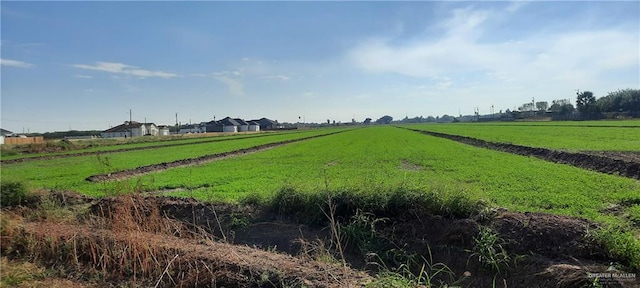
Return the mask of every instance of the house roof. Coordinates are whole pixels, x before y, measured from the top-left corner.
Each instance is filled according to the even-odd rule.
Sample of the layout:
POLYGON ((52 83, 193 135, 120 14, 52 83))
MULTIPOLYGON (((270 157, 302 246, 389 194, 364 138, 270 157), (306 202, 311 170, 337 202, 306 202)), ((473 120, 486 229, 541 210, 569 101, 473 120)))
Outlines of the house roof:
POLYGON ((233 120, 239 124, 240 125, 247 125, 249 124, 245 121, 239 118, 234 118, 233 120))
POLYGON ((129 122, 128 120, 124 123, 106 130, 101 133, 125 132, 129 132, 129 129, 135 128, 139 128, 144 125, 144 126, 149 127, 152 125, 155 126, 155 124, 153 123, 142 123, 134 121, 129 122))
POLYGON ((240 126, 241 124, 237 122, 233 119, 229 117, 227 117, 217 122, 225 126, 240 126))
POLYGON ((276 125, 278 124, 277 121, 274 121, 267 118, 260 118, 262 119, 252 120, 251 121, 259 123, 261 126, 276 125))
POLYGON ((8 130, 2 129, 0 127, 0 135, 2 136, 11 135, 9 134, 14 134, 13 132, 8 130))
POLYGON ((259 125, 259 123, 257 121, 254 120, 246 122, 250 125, 259 125))

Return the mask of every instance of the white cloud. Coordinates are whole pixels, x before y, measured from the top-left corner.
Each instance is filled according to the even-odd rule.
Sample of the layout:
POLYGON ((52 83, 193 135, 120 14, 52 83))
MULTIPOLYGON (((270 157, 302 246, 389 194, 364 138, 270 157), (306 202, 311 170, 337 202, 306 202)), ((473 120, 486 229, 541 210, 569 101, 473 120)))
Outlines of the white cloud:
POLYGON ((121 63, 105 62, 96 62, 96 65, 76 64, 71 66, 76 68, 89 70, 93 70, 106 72, 113 73, 130 75, 144 78, 149 77, 157 77, 166 79, 171 78, 178 77, 177 74, 160 71, 155 71, 140 69, 136 66, 133 66, 121 63))
POLYGON ((266 79, 274 79, 283 81, 287 81, 291 78, 285 75, 272 75, 270 76, 265 76, 261 78, 266 79))
POLYGON ((88 79, 92 79, 93 77, 94 76, 86 75, 75 75, 76 78, 88 79))
POLYGON ((440 77, 436 88, 443 89, 453 88, 456 83, 442 77, 447 75, 455 78, 472 75, 475 79, 488 78, 496 83, 513 83, 518 84, 550 81, 567 82, 561 84, 578 87, 591 84, 606 72, 613 69, 631 69, 640 67, 639 39, 636 28, 629 29, 607 28, 584 30, 563 30, 559 28, 552 32, 545 31, 544 35, 524 33, 521 39, 503 40, 491 42, 480 38, 495 25, 505 25, 505 23, 495 23, 495 19, 503 20, 508 18, 508 13, 519 10, 522 6, 513 5, 502 11, 487 11, 470 8, 453 10, 450 18, 443 21, 437 27, 443 30, 442 36, 436 38, 418 37, 400 44, 394 44, 391 39, 371 38, 354 47, 348 54, 348 58, 359 68, 369 73, 394 73, 418 78, 435 79, 440 77))
POLYGON ((33 64, 21 61, 15 60, 4 59, 0 59, 0 65, 5 66, 20 68, 29 68, 34 66, 33 64))
POLYGON ((212 73, 214 74, 213 78, 227 86, 228 90, 231 95, 242 97, 244 96, 244 85, 242 80, 237 78, 235 78, 230 75, 236 75, 234 74, 216 73, 212 73))

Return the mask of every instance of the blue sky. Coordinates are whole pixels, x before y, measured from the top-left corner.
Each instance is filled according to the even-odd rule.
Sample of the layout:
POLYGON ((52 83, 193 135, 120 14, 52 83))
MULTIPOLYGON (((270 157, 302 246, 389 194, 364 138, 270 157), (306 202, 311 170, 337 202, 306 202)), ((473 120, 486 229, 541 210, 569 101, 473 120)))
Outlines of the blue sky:
POLYGON ((492 103, 496 110, 512 109, 526 102, 574 98, 576 89, 593 91, 597 97, 622 88, 640 88, 640 2, 243 2, 17 2, 1 1, 1 127, 16 132, 38 132, 76 130, 104 130, 128 120, 130 108, 135 121, 169 125, 175 124, 175 113, 181 123, 210 121, 228 116, 250 119, 265 117, 284 122, 298 122, 298 115, 308 122, 363 120, 368 117, 375 119, 387 114, 396 118, 450 114, 472 114, 475 106, 488 115, 492 103))

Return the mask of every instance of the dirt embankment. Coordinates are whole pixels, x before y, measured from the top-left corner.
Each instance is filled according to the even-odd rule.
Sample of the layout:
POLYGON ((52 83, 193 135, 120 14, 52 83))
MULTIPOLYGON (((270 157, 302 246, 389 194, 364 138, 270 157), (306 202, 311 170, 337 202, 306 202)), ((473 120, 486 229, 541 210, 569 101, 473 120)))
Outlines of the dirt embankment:
MULTIPOLYGON (((434 277, 433 281, 453 281, 462 287, 492 287, 496 276, 500 284, 506 283, 507 287, 583 287, 595 281, 588 273, 605 273, 614 260, 609 258, 604 250, 589 239, 588 232, 597 229, 597 225, 584 219, 540 213, 514 213, 503 211, 495 211, 491 218, 482 217, 457 219, 433 215, 398 215, 375 224, 377 233, 375 237, 390 242, 391 246, 383 245, 385 252, 377 251, 379 257, 391 257, 385 265, 394 265, 408 264, 409 258, 426 260, 429 265, 444 263, 455 276, 434 277), (496 233, 499 240, 492 246, 501 245, 510 256, 510 261, 500 268, 501 272, 493 271, 478 260, 481 256, 477 249, 480 230, 488 228, 496 233), (395 254, 390 256, 383 253, 395 254)), ((274 252, 282 252, 304 259, 313 258, 318 250, 327 249, 324 253, 338 253, 319 245, 332 243, 332 234, 327 227, 309 226, 294 222, 284 215, 261 210, 251 206, 221 205, 207 204, 195 200, 165 197, 149 197, 144 200, 145 205, 157 207, 162 215, 205 231, 226 242, 258 248, 274 252)), ((350 268, 376 273, 382 263, 371 264, 380 259, 364 257, 356 246, 347 245, 344 252, 350 268)), ((609 283, 616 287, 635 287, 638 279, 627 279, 621 282, 609 283)), ((354 275, 348 273, 334 275, 334 279, 319 280, 334 284, 354 275)), ((113 200, 103 200, 96 206, 111 207, 121 204, 113 200)), ((290 271, 291 276, 314 274, 309 272, 290 271)), ((341 219, 342 224, 347 224, 349 219, 341 219)), ((354 277, 360 281, 370 278, 354 277)), ((281 264, 286 267, 287 261, 281 264)))
POLYGON ((345 131, 338 131, 336 132, 311 136, 302 138, 275 142, 237 150, 226 152, 207 155, 195 158, 184 159, 145 166, 105 174, 93 175, 86 178, 87 181, 96 182, 102 182, 112 180, 119 180, 153 172, 160 171, 172 168, 186 166, 202 164, 228 158, 267 150, 276 147, 288 144, 331 135, 344 132, 345 131))
MULTIPOLYGON (((55 217, 36 217, 31 207, 3 212, 2 256, 18 259, 29 254, 29 259, 56 270, 67 278, 82 281, 97 281, 97 286, 120 286, 134 283, 141 286, 174 287, 181 285, 187 287, 362 287, 379 279, 370 275, 379 272, 383 263, 372 265, 378 258, 367 258, 353 245, 345 246, 344 252, 348 265, 340 264, 340 254, 331 243, 334 235, 325 227, 308 226, 288 220, 287 216, 246 206, 211 204, 189 199, 127 195, 114 198, 94 199, 66 194, 56 200, 71 206, 89 205, 80 220, 55 221, 55 217)), ((386 266, 418 263, 416 273, 423 267, 435 285, 447 283, 457 287, 587 287, 596 280, 589 273, 611 273, 609 263, 613 262, 600 247, 590 242, 587 232, 597 227, 592 222, 576 218, 538 213, 513 213, 497 210, 489 217, 456 219, 434 215, 399 215, 376 222, 373 241, 384 240, 394 244, 377 253, 380 258, 387 258, 386 266), (489 226, 499 239, 495 244, 483 239, 494 248, 504 247, 510 258, 498 273, 480 262, 480 258, 490 256, 477 249, 481 231, 489 226), (433 269, 448 267, 437 274, 433 269)), ((607 283, 606 287, 638 287, 638 278, 628 278, 607 283)), ((388 287, 381 281, 376 287, 388 287)), ((347 226, 349 219, 340 219, 347 226)))
POLYGON ((633 157, 624 157, 625 154, 611 152, 601 153, 582 153, 568 152, 542 148, 537 148, 513 144, 494 142, 463 136, 412 129, 408 129, 410 130, 428 135, 447 139, 474 146, 484 148, 526 156, 533 156, 548 161, 575 166, 581 168, 640 180, 640 161, 633 157))

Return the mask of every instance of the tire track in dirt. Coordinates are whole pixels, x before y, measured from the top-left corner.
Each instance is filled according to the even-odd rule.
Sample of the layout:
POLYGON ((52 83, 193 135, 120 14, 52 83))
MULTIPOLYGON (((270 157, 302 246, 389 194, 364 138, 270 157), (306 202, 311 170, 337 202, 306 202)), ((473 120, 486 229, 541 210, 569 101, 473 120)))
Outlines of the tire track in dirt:
POLYGON ((397 127, 436 137, 443 138, 478 147, 525 156, 532 156, 544 160, 556 163, 571 165, 580 168, 640 180, 640 162, 638 162, 616 159, 604 156, 582 153, 567 152, 543 148, 538 148, 526 146, 504 143, 487 141, 475 138, 457 135, 406 128, 402 127, 397 127))
POLYGON ((336 134, 345 132, 350 130, 345 130, 319 135, 317 135, 265 144, 237 150, 219 153, 206 155, 194 158, 182 159, 170 162, 166 162, 144 166, 141 166, 136 168, 123 170, 105 174, 101 174, 89 176, 84 180, 92 182, 103 182, 113 180, 121 180, 144 174, 165 170, 172 168, 202 164, 224 159, 263 151, 288 144, 336 134))
MULTIPOLYGON (((0 164, 10 164, 41 160, 49 160, 53 159, 77 157, 84 156, 108 154, 124 152, 143 150, 162 148, 167 147, 171 147, 193 145, 228 141, 245 139, 252 138, 258 138, 262 137, 278 135, 282 135, 282 133, 278 133, 274 134, 266 134, 262 135, 233 138, 217 139, 200 141, 184 143, 178 143, 162 145, 156 145, 140 147, 125 148, 113 150, 103 151, 98 151, 64 154, 44 156, 29 157, 5 160, 0 160, 0 164)), ((174 141, 173 139, 168 141, 174 141)))

